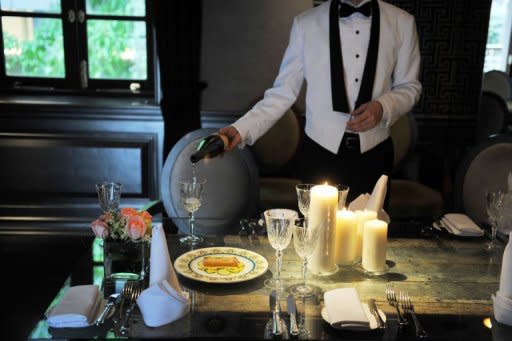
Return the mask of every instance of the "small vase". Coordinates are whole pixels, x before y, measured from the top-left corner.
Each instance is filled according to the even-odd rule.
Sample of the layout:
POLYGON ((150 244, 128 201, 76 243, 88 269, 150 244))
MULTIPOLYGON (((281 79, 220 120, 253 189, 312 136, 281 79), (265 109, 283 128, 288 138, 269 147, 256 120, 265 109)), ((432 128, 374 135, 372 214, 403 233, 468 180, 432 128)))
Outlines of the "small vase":
POLYGON ((140 281, 144 280, 148 272, 149 260, 149 242, 143 241, 134 242, 132 241, 121 241, 105 240, 103 244, 104 258, 104 279, 108 281, 111 280, 118 281, 116 280, 124 281, 133 280, 140 281))

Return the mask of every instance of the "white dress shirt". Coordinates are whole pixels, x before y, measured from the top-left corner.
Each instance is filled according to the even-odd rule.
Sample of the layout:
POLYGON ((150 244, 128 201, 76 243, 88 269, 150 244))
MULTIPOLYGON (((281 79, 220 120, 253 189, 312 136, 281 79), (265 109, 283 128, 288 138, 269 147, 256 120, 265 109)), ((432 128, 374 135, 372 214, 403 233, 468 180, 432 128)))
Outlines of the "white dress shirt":
MULTIPOLYGON (((306 11, 294 18, 289 43, 283 58, 278 75, 272 87, 266 91, 262 100, 233 124, 242 137, 242 146, 247 144, 251 145, 269 129, 296 100, 304 80, 307 82, 306 105, 306 134, 317 143, 333 153, 337 153, 350 115, 333 110, 332 105, 330 70, 329 15, 330 0, 321 5, 306 11)), ((389 128, 400 116, 410 111, 419 98, 422 86, 418 80, 420 65, 420 55, 416 27, 414 17, 405 11, 385 2, 378 0, 380 11, 380 26, 379 47, 372 99, 379 101, 383 108, 383 119, 377 126, 367 131, 359 133, 361 152, 364 153, 389 137, 389 128)), ((345 82, 350 111, 354 109, 362 78, 370 35, 371 19, 355 12, 352 16, 339 19, 345 82)))

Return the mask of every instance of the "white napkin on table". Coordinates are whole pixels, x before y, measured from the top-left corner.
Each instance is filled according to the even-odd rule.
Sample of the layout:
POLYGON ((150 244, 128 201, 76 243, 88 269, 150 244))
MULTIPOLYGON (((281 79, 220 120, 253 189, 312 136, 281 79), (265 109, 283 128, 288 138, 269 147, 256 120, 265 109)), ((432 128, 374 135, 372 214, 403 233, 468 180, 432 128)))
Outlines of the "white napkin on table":
POLYGON ((441 219, 441 225, 454 235, 463 236, 474 236, 476 237, 484 235, 484 231, 470 219, 467 215, 459 213, 449 213, 444 215, 441 219))
POLYGON ((103 302, 104 301, 97 285, 81 285, 70 287, 60 302, 47 313, 47 322, 50 327, 57 328, 73 328, 86 327, 93 324, 99 312, 103 302))
POLYGON ((170 323, 180 318, 188 312, 190 308, 190 301, 188 295, 182 291, 178 279, 171 261, 164 230, 162 224, 158 224, 153 227, 152 234, 150 254, 150 286, 140 294, 137 300, 137 303, 142 314, 144 322, 147 326, 156 327, 170 323))
POLYGON ((381 175, 375 185, 371 195, 367 193, 361 194, 348 205, 348 209, 352 211, 361 210, 370 210, 378 213, 378 219, 385 221, 389 224, 390 222, 390 218, 383 208, 384 200, 386 196, 387 189, 388 175, 381 175))
POLYGON ((324 292, 324 301, 329 319, 329 321, 334 328, 356 330, 366 330, 370 329, 370 323, 368 318, 359 299, 357 292, 355 288, 338 288, 324 292))

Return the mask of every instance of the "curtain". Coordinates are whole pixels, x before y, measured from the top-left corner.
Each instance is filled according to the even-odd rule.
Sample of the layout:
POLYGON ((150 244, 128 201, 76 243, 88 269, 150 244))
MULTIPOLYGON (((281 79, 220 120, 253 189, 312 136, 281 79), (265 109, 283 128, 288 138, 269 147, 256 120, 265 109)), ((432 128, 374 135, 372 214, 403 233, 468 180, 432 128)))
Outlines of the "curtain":
POLYGON ((201 127, 200 116, 200 100, 201 84, 199 80, 200 74, 200 57, 202 10, 202 0, 152 0, 152 7, 158 56, 160 68, 160 77, 162 97, 160 104, 164 122, 164 160, 177 141, 185 134, 201 127))

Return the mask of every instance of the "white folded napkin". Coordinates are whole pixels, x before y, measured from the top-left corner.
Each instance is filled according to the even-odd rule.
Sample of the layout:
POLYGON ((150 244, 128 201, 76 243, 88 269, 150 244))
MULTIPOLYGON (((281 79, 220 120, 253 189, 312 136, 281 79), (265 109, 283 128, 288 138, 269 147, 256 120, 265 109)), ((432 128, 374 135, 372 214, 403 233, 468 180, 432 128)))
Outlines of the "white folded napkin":
POLYGON ((366 330, 370 329, 370 323, 368 318, 359 299, 357 292, 354 288, 338 288, 324 292, 324 301, 328 316, 329 316, 329 321, 334 328, 353 330, 366 330))
MULTIPOLYGON (((367 204, 370 198, 370 194, 366 193, 360 195, 355 199, 348 205, 348 209, 355 212, 355 211, 360 210, 365 210, 367 206, 367 204)), ((378 214, 378 219, 384 221, 389 224, 390 222, 390 217, 384 209, 381 209, 378 214)))
POLYGON ((504 250, 503 255, 500 276, 500 282, 498 294, 496 295, 501 296, 511 301, 512 301, 512 231, 509 234, 509 240, 504 250))
POLYGON ((144 290, 136 301, 142 314, 144 322, 147 326, 155 327, 170 323, 183 316, 190 309, 190 301, 188 295, 182 291, 178 279, 171 261, 164 230, 162 224, 158 224, 153 227, 152 233, 150 255, 150 287, 144 290))
POLYGON ((482 236, 484 233, 484 231, 470 219, 467 215, 459 213, 449 213, 444 215, 441 219, 441 224, 450 232, 455 235, 462 236, 482 236))
POLYGON ((380 212, 383 207, 384 202, 386 195, 387 189, 388 175, 381 175, 381 176, 376 183, 373 190, 371 195, 366 205, 366 209, 376 212, 380 212))
POLYGON ((47 312, 47 322, 50 327, 56 328, 60 328, 64 327, 69 328, 87 327, 93 324, 103 305, 104 301, 97 285, 81 285, 70 287, 60 302, 47 312))

